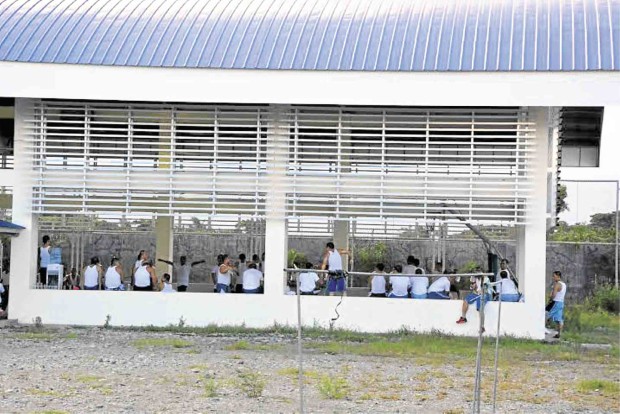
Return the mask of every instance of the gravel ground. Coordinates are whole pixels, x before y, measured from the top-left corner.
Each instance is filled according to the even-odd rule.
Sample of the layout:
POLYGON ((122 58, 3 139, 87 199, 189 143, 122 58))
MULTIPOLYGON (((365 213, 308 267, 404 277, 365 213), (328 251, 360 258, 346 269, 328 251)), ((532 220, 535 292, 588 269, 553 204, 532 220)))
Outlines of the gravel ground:
MULTIPOLYGON (((204 335, 83 328, 47 328, 39 333, 25 327, 2 327, 0 333, 0 412, 86 413, 91 412, 248 412, 285 413, 299 411, 296 365, 295 340, 291 336, 265 335, 204 335)), ((326 354, 311 348, 309 343, 304 355, 306 369, 305 400, 308 412, 424 412, 453 413, 470 412, 474 361, 458 364, 443 360, 440 355, 425 360, 326 354)), ((595 378, 620 379, 617 363, 539 360, 509 368, 504 363, 500 378, 498 412, 558 413, 587 412, 618 412, 620 398, 595 392, 582 394, 576 392, 576 380, 595 378)), ((484 371, 484 412, 490 412, 489 398, 492 387, 492 371, 484 371)))

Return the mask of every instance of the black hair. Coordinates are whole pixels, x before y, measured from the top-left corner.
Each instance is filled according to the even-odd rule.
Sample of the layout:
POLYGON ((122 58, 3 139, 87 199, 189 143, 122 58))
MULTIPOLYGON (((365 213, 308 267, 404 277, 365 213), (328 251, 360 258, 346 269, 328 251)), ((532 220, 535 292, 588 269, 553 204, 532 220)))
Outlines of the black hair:
POLYGON ((170 282, 170 278, 171 278, 170 274, 166 273, 164 273, 162 277, 162 278, 164 281, 169 283, 170 282))
POLYGON ((90 259, 90 261, 91 265, 95 265, 99 263, 99 258, 96 256, 95 256, 90 259))
POLYGON ((255 262, 251 262, 248 264, 248 268, 255 269, 257 269, 257 266, 255 262))
POLYGON ((327 248, 330 249, 334 249, 335 247, 334 243, 332 242, 328 242, 326 245, 327 248))
POLYGON ((413 255, 409 255, 407 258, 407 264, 410 265, 415 265, 415 263, 414 263, 416 259, 413 255))
POLYGON ((239 256, 239 260, 244 261, 246 260, 246 255, 243 253, 242 252, 239 256))
POLYGON ((419 267, 420 264, 420 260, 416 258, 414 258, 413 263, 414 266, 419 267))
POLYGON ((423 272, 421 268, 417 268, 415 271, 415 274, 423 274, 423 272))
POLYGON ((500 271, 500 277, 503 278, 507 278, 508 276, 508 272, 504 270, 500 271))
POLYGON ((186 255, 182 255, 181 257, 180 255, 180 260, 186 260, 186 258, 187 260, 186 255))
POLYGON ((218 254, 217 257, 217 264, 220 265, 223 263, 224 259, 224 255, 222 254, 218 254))
POLYGON ((561 271, 554 271, 553 274, 556 275, 561 278, 562 276, 561 271))
POLYGON ((402 273, 402 266, 398 264, 396 265, 394 265, 393 269, 397 271, 398 273, 402 273))
POLYGON ((137 260, 141 260, 141 258, 143 254, 144 252, 145 254, 145 250, 140 250, 137 257, 137 260))
POLYGON ((312 263, 308 262, 305 264, 305 268, 308 269, 312 269, 313 265, 312 263))
POLYGON ((43 245, 44 244, 45 244, 50 241, 50 237, 48 235, 44 235, 42 238, 43 245))
POLYGON ((375 267, 376 267, 376 269, 380 271, 384 271, 385 267, 383 263, 377 263, 375 267))
POLYGON ((257 254, 253 254, 252 257, 252 261, 254 262, 258 262, 259 260, 259 255, 257 254))

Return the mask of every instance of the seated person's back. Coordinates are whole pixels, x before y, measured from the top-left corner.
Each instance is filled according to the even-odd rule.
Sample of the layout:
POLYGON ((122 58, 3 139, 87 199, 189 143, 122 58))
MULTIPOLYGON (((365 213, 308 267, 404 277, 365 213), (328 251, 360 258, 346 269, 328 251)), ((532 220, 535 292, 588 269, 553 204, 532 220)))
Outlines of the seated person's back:
POLYGON ((317 282, 320 280, 316 272, 312 271, 312 263, 306 263, 305 267, 306 271, 299 273, 300 292, 304 294, 313 294, 317 288, 317 282))

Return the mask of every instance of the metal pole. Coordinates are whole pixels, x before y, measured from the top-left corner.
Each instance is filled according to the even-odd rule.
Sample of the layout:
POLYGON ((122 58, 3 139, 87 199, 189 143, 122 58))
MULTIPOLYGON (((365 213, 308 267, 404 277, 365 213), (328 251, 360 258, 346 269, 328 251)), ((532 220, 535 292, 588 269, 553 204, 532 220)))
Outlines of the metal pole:
POLYGON ((474 394, 473 406, 472 410, 473 414, 480 414, 480 401, 481 379, 481 357, 483 340, 484 324, 484 312, 485 302, 486 286, 483 282, 482 285, 483 291, 480 298, 479 325, 479 331, 477 348, 476 367, 475 377, 474 394))
POLYGON ((302 345, 302 336, 301 313, 301 299, 299 277, 299 272, 296 272, 296 282, 297 304, 297 314, 298 318, 297 335, 298 366, 298 372, 299 392, 300 413, 303 414, 304 412, 304 403, 303 380, 303 368, 302 345))
POLYGON ((496 399, 497 395, 498 375, 498 369, 499 347, 500 328, 501 320, 502 294, 502 284, 500 283, 499 295, 498 300, 499 300, 498 311, 497 330, 496 337, 495 352, 494 375, 493 400, 493 413, 497 412, 496 411, 496 399))
POLYGON ((620 189, 620 181, 616 181, 617 186, 616 193, 616 213, 615 218, 616 216, 615 225, 615 286, 617 290, 619 286, 619 276, 618 272, 619 262, 619 245, 618 247, 619 239, 619 214, 618 209, 619 211, 620 189))

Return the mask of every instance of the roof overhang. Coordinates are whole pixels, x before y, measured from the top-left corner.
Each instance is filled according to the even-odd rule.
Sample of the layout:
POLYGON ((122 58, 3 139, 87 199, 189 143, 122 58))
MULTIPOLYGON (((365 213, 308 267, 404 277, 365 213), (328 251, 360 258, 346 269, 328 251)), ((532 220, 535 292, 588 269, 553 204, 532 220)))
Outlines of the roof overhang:
POLYGON ((121 67, 90 65, 0 62, 0 96, 30 98, 173 102, 302 104, 434 106, 600 106, 620 104, 620 71, 558 72, 392 72, 211 69, 121 67))
POLYGON ((25 229, 25 227, 6 221, 0 220, 0 234, 17 235, 18 235, 21 230, 25 229))

